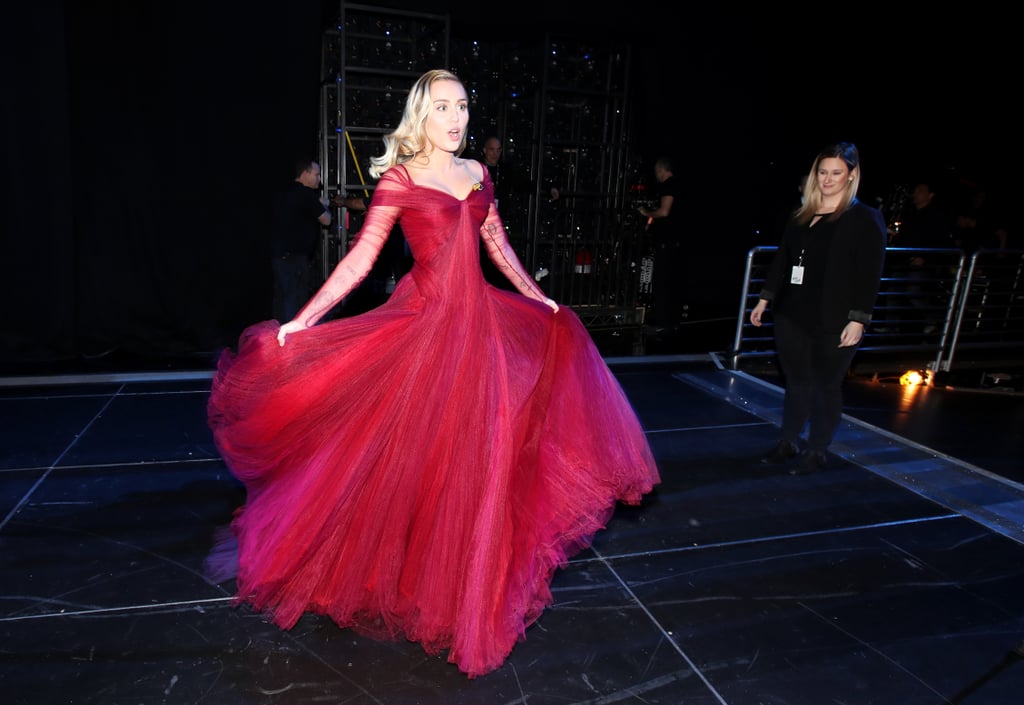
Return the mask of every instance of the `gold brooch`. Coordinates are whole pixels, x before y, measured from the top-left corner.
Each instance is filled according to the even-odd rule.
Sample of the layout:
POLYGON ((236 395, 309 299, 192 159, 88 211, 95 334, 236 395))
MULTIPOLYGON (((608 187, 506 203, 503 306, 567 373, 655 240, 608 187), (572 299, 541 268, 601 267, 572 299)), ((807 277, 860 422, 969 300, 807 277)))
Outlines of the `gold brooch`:
POLYGON ((483 187, 482 182, 478 182, 474 183, 472 188, 474 191, 478 191, 482 190, 483 187))

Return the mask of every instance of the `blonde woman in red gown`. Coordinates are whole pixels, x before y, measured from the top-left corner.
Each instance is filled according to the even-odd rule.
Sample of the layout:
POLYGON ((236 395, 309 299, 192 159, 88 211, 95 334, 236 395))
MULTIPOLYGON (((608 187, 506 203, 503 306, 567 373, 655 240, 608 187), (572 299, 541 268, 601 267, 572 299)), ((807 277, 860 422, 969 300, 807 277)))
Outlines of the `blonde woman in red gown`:
POLYGON ((410 91, 400 126, 385 138, 386 153, 374 159, 371 174, 379 180, 358 239, 324 284, 291 322, 260 322, 243 331, 237 350, 222 353, 209 402, 209 420, 219 452, 246 490, 246 503, 236 511, 231 527, 236 547, 226 558, 237 571, 237 601, 268 614, 275 624, 289 630, 307 612, 327 615, 339 625, 379 639, 410 639, 476 678, 499 667, 552 600, 551 577, 605 525, 618 502, 636 505, 660 481, 655 462, 636 414, 576 315, 545 296, 515 257, 494 204, 493 186, 480 162, 458 158, 466 144, 469 101, 456 75, 437 69, 420 76, 410 91), (416 263, 383 305, 364 314, 317 323, 366 276, 396 222, 400 224, 416 263), (481 236, 489 255, 519 291, 504 291, 485 282, 478 257, 481 236))

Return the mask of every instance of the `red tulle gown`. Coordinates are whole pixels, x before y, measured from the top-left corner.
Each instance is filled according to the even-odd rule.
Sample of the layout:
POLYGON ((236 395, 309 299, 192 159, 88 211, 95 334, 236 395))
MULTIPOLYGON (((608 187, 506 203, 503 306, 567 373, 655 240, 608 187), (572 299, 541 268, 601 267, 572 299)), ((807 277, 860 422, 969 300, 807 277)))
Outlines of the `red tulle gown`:
POLYGON ((493 188, 488 176, 463 198, 414 183, 403 165, 384 173, 353 248, 298 317, 312 325, 365 276, 398 218, 416 263, 384 305, 361 315, 328 321, 289 336, 283 348, 276 339, 277 321, 257 323, 242 333, 237 354, 224 351, 212 387, 208 417, 219 452, 246 490, 246 504, 237 510, 231 528, 236 545, 237 599, 269 615, 281 628, 290 629, 306 611, 330 616, 337 624, 379 639, 412 639, 474 678, 498 668, 552 599, 549 587, 555 570, 588 544, 619 503, 637 504, 660 480, 645 434, 632 408, 577 316, 567 307, 554 312, 514 256, 493 203, 493 188), (502 290, 485 282, 479 260, 481 236, 489 254, 522 293, 502 290))

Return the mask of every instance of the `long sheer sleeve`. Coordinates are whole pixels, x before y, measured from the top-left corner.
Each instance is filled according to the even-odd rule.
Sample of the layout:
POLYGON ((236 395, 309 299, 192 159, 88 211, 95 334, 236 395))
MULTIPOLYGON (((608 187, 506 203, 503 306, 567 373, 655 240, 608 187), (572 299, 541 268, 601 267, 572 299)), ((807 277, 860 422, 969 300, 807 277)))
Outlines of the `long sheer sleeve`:
POLYGON ((314 325, 339 302, 351 292, 369 274, 401 212, 399 207, 370 205, 363 224, 351 249, 338 263, 328 278, 316 293, 297 314, 294 320, 308 328, 314 325))
POLYGON ((514 251, 508 238, 507 233, 493 202, 489 208, 488 215, 480 229, 488 257, 519 292, 530 298, 552 305, 554 302, 545 295, 526 271, 514 251))

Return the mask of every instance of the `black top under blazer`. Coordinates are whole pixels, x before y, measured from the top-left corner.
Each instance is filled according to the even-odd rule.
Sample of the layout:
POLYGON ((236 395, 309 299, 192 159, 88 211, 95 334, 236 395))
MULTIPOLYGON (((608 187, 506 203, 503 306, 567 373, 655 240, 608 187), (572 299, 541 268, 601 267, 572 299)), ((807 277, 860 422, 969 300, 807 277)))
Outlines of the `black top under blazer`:
MULTIPOLYGON (((850 319, 868 325, 879 289, 887 242, 887 232, 881 212, 856 200, 839 217, 827 251, 823 285, 820 296, 821 330, 827 333, 840 333, 850 319)), ((770 266, 759 297, 772 302, 776 315, 786 315, 786 290, 790 285, 792 266, 797 264, 803 244, 808 232, 808 226, 799 224, 791 217, 784 230, 778 250, 770 266)))

